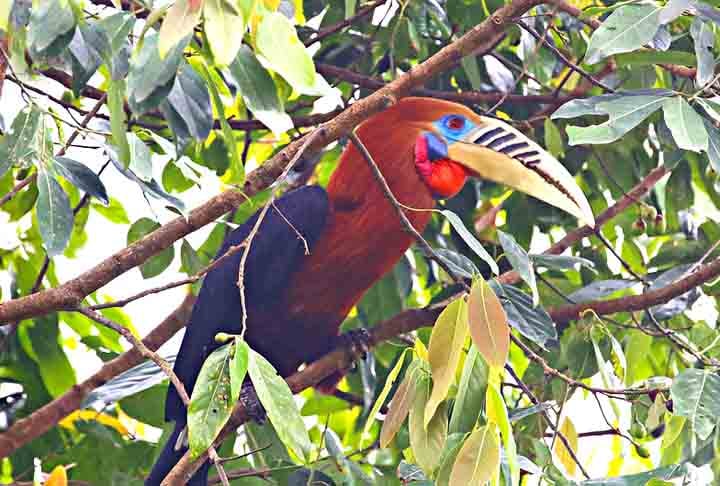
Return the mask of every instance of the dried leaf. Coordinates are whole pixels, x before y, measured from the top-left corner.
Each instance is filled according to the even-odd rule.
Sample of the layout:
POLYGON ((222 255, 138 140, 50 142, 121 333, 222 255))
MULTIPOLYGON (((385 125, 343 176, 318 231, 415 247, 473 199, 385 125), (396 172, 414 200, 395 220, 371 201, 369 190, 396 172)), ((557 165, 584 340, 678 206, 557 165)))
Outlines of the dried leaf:
POLYGON ((412 403, 413 403, 417 389, 417 362, 413 362, 406 372, 405 376, 395 393, 389 405, 389 409, 382 426, 380 436, 380 448, 386 448, 397 433, 408 414, 412 403))
POLYGON ((473 285, 468 300, 470 332, 473 342, 480 353, 489 365, 498 368, 503 367, 507 359, 509 348, 509 329, 507 317, 500 301, 484 279, 477 279, 473 285))

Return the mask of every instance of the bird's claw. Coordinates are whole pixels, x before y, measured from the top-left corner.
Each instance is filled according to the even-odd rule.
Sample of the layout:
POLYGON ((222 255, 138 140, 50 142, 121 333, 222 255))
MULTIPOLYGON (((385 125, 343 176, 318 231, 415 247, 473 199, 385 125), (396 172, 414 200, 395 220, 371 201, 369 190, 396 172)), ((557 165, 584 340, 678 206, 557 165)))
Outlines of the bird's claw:
POLYGON ((340 335, 342 343, 351 353, 353 357, 353 361, 360 359, 365 360, 369 351, 370 351, 371 337, 368 331, 363 328, 356 328, 348 331, 340 335))
POLYGON ((256 393, 252 384, 252 383, 246 381, 243 384, 240 391, 239 401, 244 408, 249 418, 250 418, 258 424, 263 425, 267 419, 267 414, 256 393))

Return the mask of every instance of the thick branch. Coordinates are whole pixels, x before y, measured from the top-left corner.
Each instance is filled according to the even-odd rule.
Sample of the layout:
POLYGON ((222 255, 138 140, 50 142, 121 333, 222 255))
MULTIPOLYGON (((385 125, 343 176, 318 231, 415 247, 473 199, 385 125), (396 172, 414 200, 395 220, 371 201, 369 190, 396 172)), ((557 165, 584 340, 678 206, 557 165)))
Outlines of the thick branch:
MULTIPOLYGON (((338 348, 310 364, 301 371, 294 374, 287 378, 287 382, 293 393, 297 393, 318 383, 335 372, 347 370, 353 358, 352 353, 344 348, 338 348)), ((390 319, 379 324, 370 330, 369 344, 373 347, 382 342, 394 337, 411 331, 426 325, 431 325, 440 314, 441 309, 425 309, 421 310, 407 310, 390 319)), ((202 455, 194 461, 190 459, 189 453, 186 453, 161 484, 167 486, 185 484, 207 458, 207 454, 202 455)), ((225 438, 234 433, 237 427, 247 421, 248 417, 243 407, 238 403, 235 407, 231 418, 214 443, 215 447, 219 446, 225 438)))
POLYGON ((720 258, 710 263, 702 266, 688 276, 670 285, 665 286, 659 289, 641 294, 606 300, 567 305, 549 309, 549 313, 556 322, 565 322, 577 319, 587 310, 593 310, 598 316, 620 312, 628 312, 644 310, 656 305, 665 303, 685 293, 702 284, 714 279, 720 275, 720 258))
MULTIPOLYGON (((0 457, 6 457, 15 450, 48 431, 63 418, 79 408, 82 402, 89 392, 102 385, 112 378, 129 369, 141 363, 144 359, 136 348, 132 348, 104 365, 100 370, 89 378, 73 387, 64 394, 36 410, 29 416, 17 421, 5 432, 0 435, 0 457)), ((150 350, 156 350, 186 324, 191 312, 195 299, 192 294, 188 294, 181 305, 147 335, 143 342, 150 350)))
MULTIPOLYGON (((661 166, 654 169, 623 197, 596 217, 596 228, 599 228, 626 209, 640 200, 657 184, 660 179, 670 172, 665 166, 661 166)), ((545 253, 552 254, 559 254, 561 253, 583 238, 591 236, 595 234, 595 229, 587 225, 585 225, 569 233, 563 238, 551 246, 545 253)), ((509 284, 519 281, 520 278, 516 271, 509 271, 500 276, 498 280, 502 283, 509 284)))
MULTIPOLYGON (((216 219, 267 187, 276 179, 304 142, 302 138, 290 144, 248 176, 242 191, 229 190, 217 195, 201 206, 190 212, 187 218, 179 217, 105 260, 76 278, 58 287, 10 301, 0 305, 0 322, 8 322, 32 317, 56 310, 77 306, 89 294, 97 290, 127 271, 145 262, 148 258, 170 246, 181 238, 216 219)), ((327 124, 323 133, 309 149, 318 149, 346 134, 368 117, 385 109, 436 74, 450 68, 464 56, 480 48, 491 46, 513 20, 541 2, 537 0, 517 0, 499 10, 483 23, 474 28, 462 37, 376 92, 352 105, 327 124)))
MULTIPOLYGON (((556 96, 552 94, 542 95, 524 95, 493 92, 466 91, 464 92, 444 91, 421 88, 411 89, 411 95, 423 96, 469 104, 490 103, 495 103, 501 100, 515 103, 542 104, 550 104, 557 105, 562 104, 581 95, 571 93, 565 96, 556 96)), ((345 81, 369 89, 379 89, 387 85, 382 79, 357 73, 351 70, 331 65, 318 64, 317 71, 325 76, 345 81)))

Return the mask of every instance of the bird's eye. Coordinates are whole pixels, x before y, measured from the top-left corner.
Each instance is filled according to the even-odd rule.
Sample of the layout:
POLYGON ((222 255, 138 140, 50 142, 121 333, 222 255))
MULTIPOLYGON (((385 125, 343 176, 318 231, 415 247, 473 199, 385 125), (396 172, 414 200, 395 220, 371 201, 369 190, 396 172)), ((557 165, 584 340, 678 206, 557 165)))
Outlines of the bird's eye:
POLYGON ((460 116, 451 116, 447 118, 446 123, 447 128, 454 130, 462 130, 465 125, 465 119, 460 116))

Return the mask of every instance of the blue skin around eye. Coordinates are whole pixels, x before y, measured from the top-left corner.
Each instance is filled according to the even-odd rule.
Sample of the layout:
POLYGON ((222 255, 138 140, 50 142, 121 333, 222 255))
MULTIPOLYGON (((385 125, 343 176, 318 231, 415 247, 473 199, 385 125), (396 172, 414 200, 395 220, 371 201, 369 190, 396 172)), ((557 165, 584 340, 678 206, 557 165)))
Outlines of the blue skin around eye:
POLYGON ((427 158, 431 161, 447 158, 447 144, 441 139, 433 133, 428 132, 424 134, 425 142, 426 140, 427 152, 427 158))
POLYGON ((439 134, 440 134, 446 139, 451 141, 460 140, 470 131, 475 128, 475 125, 466 118, 460 115, 446 115, 434 123, 434 126, 439 134), (462 128, 458 129, 453 129, 448 126, 448 120, 452 118, 461 118, 465 122, 462 128))

